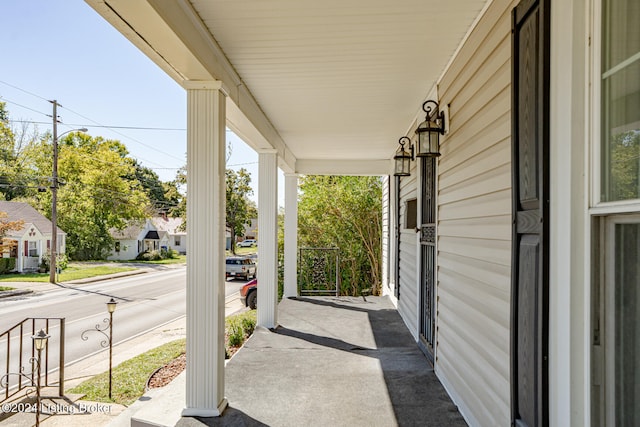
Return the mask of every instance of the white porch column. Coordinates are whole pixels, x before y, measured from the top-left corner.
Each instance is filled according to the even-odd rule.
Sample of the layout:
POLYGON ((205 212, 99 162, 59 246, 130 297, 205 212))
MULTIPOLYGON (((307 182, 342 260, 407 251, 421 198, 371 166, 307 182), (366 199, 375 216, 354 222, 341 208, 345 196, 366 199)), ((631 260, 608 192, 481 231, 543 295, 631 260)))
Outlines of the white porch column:
POLYGON ((298 174, 285 174, 285 204, 284 227, 284 298, 298 296, 297 275, 297 232, 298 174))
POLYGON ((277 152, 270 150, 259 153, 258 215, 258 282, 260 287, 257 304, 257 325, 273 329, 277 324, 277 297, 278 273, 277 266, 278 262, 277 253, 277 198, 277 152))
POLYGON ((224 394, 224 293, 225 275, 224 271, 225 243, 225 98, 220 81, 204 82, 185 82, 184 86, 187 90, 187 174, 188 178, 187 201, 187 254, 187 328, 186 407, 182 412, 183 416, 211 417, 220 415, 227 404, 224 394))

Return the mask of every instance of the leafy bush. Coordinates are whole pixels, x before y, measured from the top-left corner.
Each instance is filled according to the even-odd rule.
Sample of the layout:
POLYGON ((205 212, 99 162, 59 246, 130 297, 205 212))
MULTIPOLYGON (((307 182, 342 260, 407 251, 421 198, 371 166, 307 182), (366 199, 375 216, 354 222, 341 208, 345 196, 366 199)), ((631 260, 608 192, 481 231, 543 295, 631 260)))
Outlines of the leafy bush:
POLYGON ((162 259, 174 259, 178 257, 178 252, 172 249, 167 249, 163 248, 160 252, 162 259))
MULTIPOLYGON (((56 267, 61 270, 67 269, 68 265, 68 258, 66 254, 56 254, 56 267)), ((48 249, 42 256, 40 267, 46 269, 44 270, 49 271, 50 267, 50 260, 51 254, 48 249)))
POLYGON ((16 265, 16 258, 0 258, 0 274, 3 274, 14 270, 16 265))
POLYGON ((136 260, 145 261, 155 261, 163 259, 159 251, 155 250, 153 251, 146 251, 139 254, 136 258, 136 260))
POLYGON ((178 257, 178 253, 171 249, 161 249, 160 251, 156 250, 150 251, 146 251, 139 254, 136 258, 136 260, 143 261, 157 261, 165 259, 173 259, 178 257))
POLYGON ((229 347, 238 347, 242 345, 248 336, 252 334, 255 328, 256 322, 256 316, 255 311, 249 311, 233 316, 228 317, 226 320, 226 324, 227 342, 229 347))

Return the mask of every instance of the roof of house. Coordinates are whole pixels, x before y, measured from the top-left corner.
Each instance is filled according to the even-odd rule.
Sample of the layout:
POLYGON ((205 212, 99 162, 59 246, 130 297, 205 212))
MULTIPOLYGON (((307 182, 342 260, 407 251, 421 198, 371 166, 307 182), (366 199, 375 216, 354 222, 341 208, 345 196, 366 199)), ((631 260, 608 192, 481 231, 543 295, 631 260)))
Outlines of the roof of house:
POLYGON ((154 217, 151 221, 156 228, 160 231, 165 231, 171 234, 185 234, 187 233, 179 229, 183 222, 183 218, 161 217, 154 217))
MULTIPOLYGON (((37 227, 40 232, 45 236, 51 236, 52 222, 30 205, 28 203, 22 202, 0 201, 0 212, 5 212, 7 215, 7 220, 12 221, 23 220, 27 224, 32 224, 37 227)), ((23 230, 19 231, 10 231, 6 234, 9 236, 19 236, 23 234, 23 230)), ((63 230, 57 227, 58 233, 66 234, 63 230)))
POLYGON ((109 230, 112 237, 116 240, 136 240, 145 226, 145 221, 130 221, 126 227, 120 230, 113 228, 109 230))

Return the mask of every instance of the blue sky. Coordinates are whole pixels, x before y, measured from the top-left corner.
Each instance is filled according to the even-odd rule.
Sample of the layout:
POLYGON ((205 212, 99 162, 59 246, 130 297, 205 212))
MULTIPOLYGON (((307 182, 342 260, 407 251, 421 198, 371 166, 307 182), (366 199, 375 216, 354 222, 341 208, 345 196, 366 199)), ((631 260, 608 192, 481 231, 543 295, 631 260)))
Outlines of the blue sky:
MULTIPOLYGON (((186 162, 186 92, 102 18, 82 0, 0 0, 0 36, 2 40, 0 75, 0 101, 6 102, 12 120, 32 122, 41 133, 51 128, 52 105, 48 100, 56 100, 63 106, 57 110, 63 124, 59 126, 59 133, 79 127, 87 127, 90 135, 118 139, 126 145, 130 153, 144 165, 151 168, 165 181, 174 179, 176 170, 186 162), (110 129, 97 125, 153 129, 110 129)), ((257 201, 258 155, 228 130, 227 135, 233 146, 228 165, 234 169, 245 167, 251 174, 255 193, 253 198, 257 201)))

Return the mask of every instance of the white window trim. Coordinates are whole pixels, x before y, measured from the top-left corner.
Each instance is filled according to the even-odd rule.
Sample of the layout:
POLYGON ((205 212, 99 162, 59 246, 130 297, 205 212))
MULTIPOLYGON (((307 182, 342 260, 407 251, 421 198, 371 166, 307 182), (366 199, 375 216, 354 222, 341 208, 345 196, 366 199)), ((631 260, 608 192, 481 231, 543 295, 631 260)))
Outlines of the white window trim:
MULTIPOLYGON (((588 92, 588 120, 590 121, 588 139, 590 159, 588 163, 587 180, 590 186, 588 208, 587 246, 591 247, 592 224, 596 218, 600 221, 599 234, 592 236, 599 241, 602 256, 592 260, 600 268, 597 286, 600 286, 600 298, 604 299, 603 306, 595 309, 602 311, 598 315, 604 324, 600 331, 601 337, 600 346, 592 347, 592 342, 588 340, 590 349, 587 353, 596 358, 590 361, 587 374, 588 382, 588 408, 592 405, 601 404, 606 425, 614 425, 615 417, 613 388, 612 383, 614 376, 613 365, 608 361, 615 350, 615 325, 608 321, 608 317, 615 308, 610 293, 615 252, 612 246, 614 228, 616 224, 629 223, 637 223, 640 218, 640 199, 636 199, 605 202, 601 201, 602 159, 602 130, 601 126, 602 116, 602 82, 603 78, 602 67, 602 0, 592 0, 589 24, 589 35, 590 47, 587 68, 590 72, 588 92), (594 384, 604 388, 604 400, 599 402, 599 396, 591 395, 591 389, 594 384)), ((593 314, 592 295, 589 295, 589 303, 585 306, 590 325, 593 314)), ((591 262, 586 262, 587 271, 585 277, 591 277, 591 262)), ((591 420, 591 414, 585 414, 590 426, 595 420, 591 420)), ((627 61, 617 65, 611 70, 620 68, 627 61)))
MULTIPOLYGON (((589 170, 591 187, 590 208, 589 215, 606 215, 618 213, 630 213, 640 211, 640 199, 625 200, 608 202, 601 201, 601 151, 602 147, 601 134, 601 117, 602 69, 601 65, 602 49, 602 0, 592 0, 592 10, 590 26, 590 39, 591 49, 589 57, 591 74, 590 79, 591 86, 589 89, 591 133, 589 137, 590 144, 591 162, 589 170)), ((632 59, 638 57, 639 53, 617 65, 608 72, 607 76, 630 63, 632 59)))

